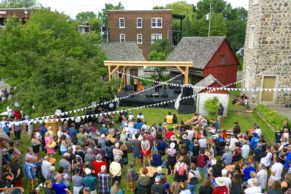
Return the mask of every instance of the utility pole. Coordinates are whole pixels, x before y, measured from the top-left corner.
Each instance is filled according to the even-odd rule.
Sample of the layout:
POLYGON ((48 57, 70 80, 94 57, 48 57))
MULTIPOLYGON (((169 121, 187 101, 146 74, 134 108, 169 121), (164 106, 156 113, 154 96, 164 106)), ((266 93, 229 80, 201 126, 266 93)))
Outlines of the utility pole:
POLYGON ((208 37, 210 37, 211 30, 211 26, 212 12, 212 0, 210 0, 210 6, 209 11, 210 9, 209 14, 209 20, 208 33, 208 37))

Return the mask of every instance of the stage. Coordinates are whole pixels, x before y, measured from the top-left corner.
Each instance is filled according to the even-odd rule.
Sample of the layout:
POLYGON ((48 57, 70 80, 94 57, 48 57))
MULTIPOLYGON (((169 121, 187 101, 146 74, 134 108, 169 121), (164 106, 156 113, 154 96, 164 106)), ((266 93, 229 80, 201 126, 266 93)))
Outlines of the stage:
MULTIPOLYGON (((153 97, 152 94, 156 92, 154 88, 148 91, 143 92, 143 93, 120 101, 120 106, 127 107, 135 107, 153 104, 159 103, 170 100, 176 100, 178 96, 181 92, 181 88, 179 87, 170 87, 170 89, 167 85, 166 89, 164 88, 160 88, 159 91, 158 96, 153 97), (163 94, 167 94, 168 95, 163 95, 163 94)), ((129 91, 123 90, 119 93, 119 96, 117 97, 121 97, 129 95, 134 93, 134 91, 133 90, 129 91)), ((174 103, 170 103, 172 104, 167 103, 167 104, 160 105, 157 107, 170 108, 174 108, 174 103)), ((150 86, 146 87, 145 88, 145 89, 150 88, 150 86)))

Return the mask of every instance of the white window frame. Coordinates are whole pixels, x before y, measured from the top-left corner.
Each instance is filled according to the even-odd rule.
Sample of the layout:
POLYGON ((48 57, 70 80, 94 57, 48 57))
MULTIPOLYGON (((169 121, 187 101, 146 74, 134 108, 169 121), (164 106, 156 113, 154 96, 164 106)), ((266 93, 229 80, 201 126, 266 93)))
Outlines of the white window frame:
POLYGON ((120 42, 125 42, 126 40, 125 34, 124 33, 120 33, 119 36, 119 40, 120 42), (122 40, 123 38, 123 41, 122 40))
POLYGON ((142 17, 137 17, 136 20, 136 28, 143 28, 143 21, 142 17), (140 27, 139 24, 139 22, 140 23, 140 27), (140 19, 140 22, 139 21, 140 19))
POLYGON ((162 38, 162 33, 155 33, 151 34, 151 43, 152 45, 155 41, 163 39, 162 38), (153 39, 153 37, 154 37, 154 38, 153 39), (161 38, 158 38, 159 37, 161 38))
POLYGON ((119 17, 119 28, 125 28, 125 18, 123 17, 119 17), (120 21, 123 20, 123 25, 121 25, 122 22, 120 21))
POLYGON ((163 18, 161 17, 155 17, 151 18, 151 28, 163 28, 163 18), (160 26, 157 25, 158 24, 158 20, 160 20, 160 26), (153 25, 154 23, 155 25, 153 25))
POLYGON ((143 35, 140 33, 138 33, 136 37, 136 43, 139 44, 143 44, 143 35), (140 39, 139 37, 140 35, 140 39), (140 40, 140 41, 139 42, 139 40, 140 40))

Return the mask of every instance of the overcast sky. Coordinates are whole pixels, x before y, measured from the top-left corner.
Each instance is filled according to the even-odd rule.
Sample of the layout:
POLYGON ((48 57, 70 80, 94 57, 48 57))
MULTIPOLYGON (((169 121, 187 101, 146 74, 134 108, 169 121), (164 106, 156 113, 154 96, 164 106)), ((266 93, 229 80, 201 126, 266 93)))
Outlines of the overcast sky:
MULTIPOLYGON (((46 7, 50 7, 53 10, 57 10, 66 14, 69 15, 74 18, 77 13, 85 11, 92 11, 96 13, 103 8, 105 3, 109 3, 116 4, 121 1, 123 5, 124 5, 126 10, 132 10, 151 9, 155 6, 157 5, 161 6, 165 5, 169 3, 177 2, 179 0, 39 0, 37 1, 46 7)), ((234 7, 243 7, 247 9, 248 7, 248 0, 225 0, 228 2, 234 7)), ((185 0, 189 3, 195 4, 200 0, 185 0)))

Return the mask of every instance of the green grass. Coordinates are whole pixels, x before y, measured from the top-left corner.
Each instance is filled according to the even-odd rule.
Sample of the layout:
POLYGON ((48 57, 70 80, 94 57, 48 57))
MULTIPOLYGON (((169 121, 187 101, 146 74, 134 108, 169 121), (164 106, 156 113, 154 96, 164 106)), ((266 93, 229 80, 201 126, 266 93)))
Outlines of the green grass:
MULTIPOLYGON (((274 142, 274 134, 268 126, 254 113, 245 113, 246 108, 238 105, 232 105, 230 102, 228 114, 228 118, 223 119, 222 129, 231 129, 233 126, 233 122, 238 121, 243 131, 253 128, 254 123, 258 124, 261 128, 265 137, 265 140, 269 143, 274 142)), ((139 110, 131 110, 135 116, 140 112, 142 112, 145 118, 149 125, 156 123, 157 124, 164 121, 164 119, 168 112, 172 112, 172 113, 177 115, 179 123, 182 119, 185 121, 191 119, 193 114, 178 114, 176 110, 171 109, 157 108, 146 108, 139 110)), ((25 155, 27 146, 31 146, 30 139, 26 133, 22 133, 22 142, 18 146, 21 152, 25 155)), ((123 178, 121 183, 121 187, 125 190, 126 187, 125 174, 126 171, 124 167, 122 176, 123 178)), ((134 167, 136 170, 138 172, 142 165, 141 163, 137 163, 134 167)), ((26 192, 24 193, 28 193, 26 184, 27 182, 24 177, 23 183, 26 192)), ((172 183, 173 181, 173 177, 168 175, 167 182, 172 183)), ((130 109, 130 107, 121 107, 118 109, 122 110, 126 109, 130 109)), ((129 164, 132 160, 132 154, 129 154, 129 164)), ((60 156, 58 154, 55 154, 56 159, 60 159, 60 156)), ((56 166, 58 169, 58 161, 56 166)), ((125 192, 130 194, 133 192, 125 192)), ((24 165, 24 160, 23 163, 24 165)))

